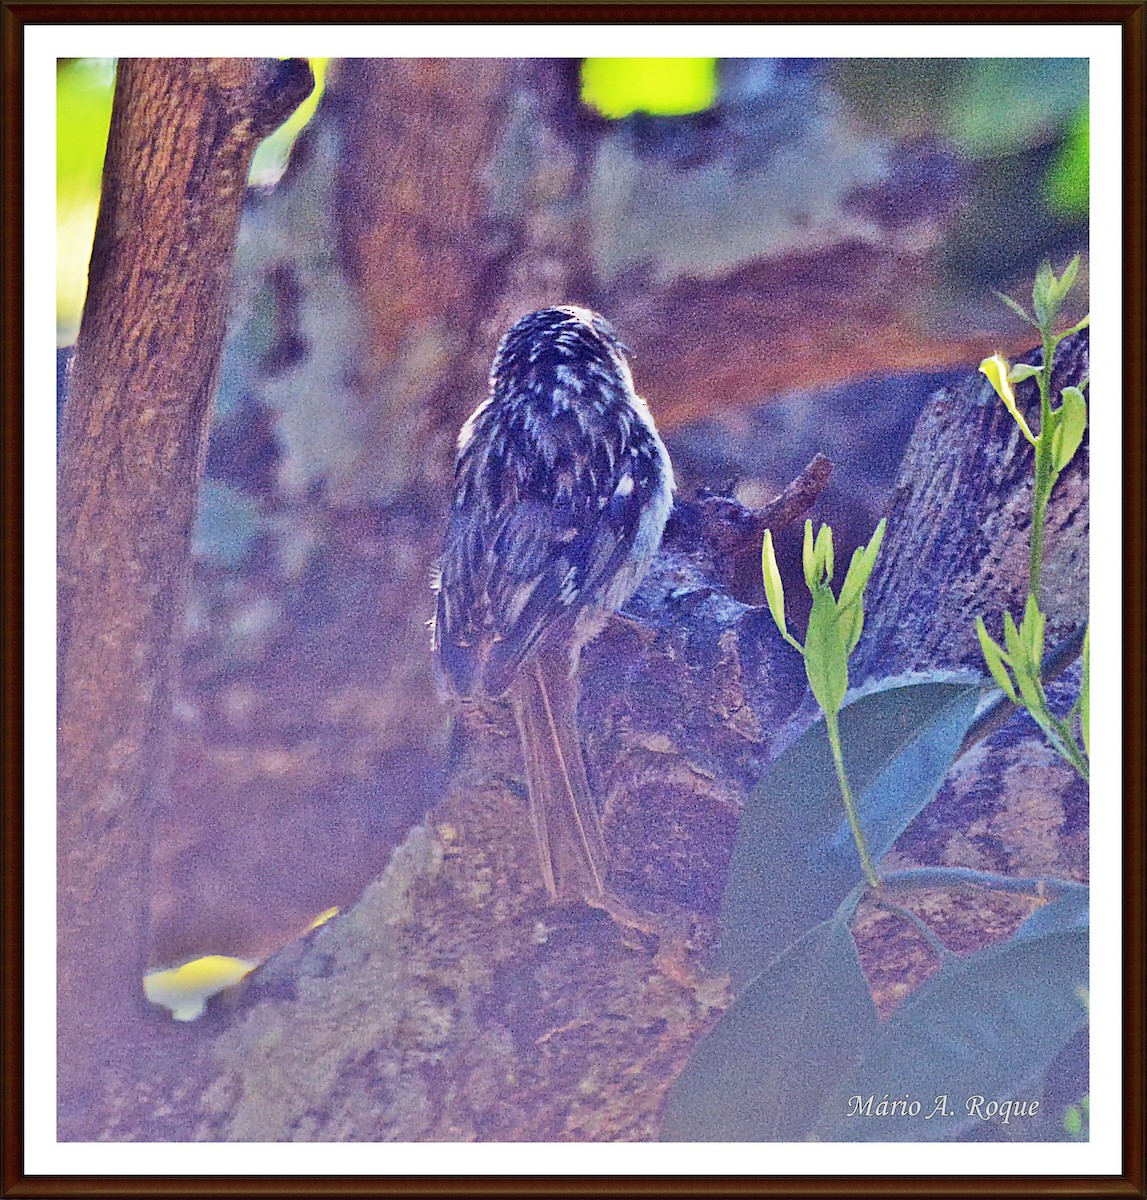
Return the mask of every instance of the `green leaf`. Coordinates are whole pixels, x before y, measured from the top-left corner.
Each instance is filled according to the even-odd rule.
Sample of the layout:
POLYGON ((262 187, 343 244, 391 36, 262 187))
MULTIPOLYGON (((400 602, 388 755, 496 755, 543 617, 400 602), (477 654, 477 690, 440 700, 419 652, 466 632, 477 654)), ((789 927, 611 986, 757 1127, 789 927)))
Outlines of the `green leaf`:
MULTIPOLYGON (((843 834, 849 845, 837 851, 831 846, 842 825, 842 801, 824 720, 812 726, 777 758, 745 805, 733 850, 721 914, 723 926, 722 961, 739 983, 747 980, 817 922, 829 916, 859 880, 859 859, 845 822, 843 834)), ((975 712, 981 690, 976 684, 931 681, 906 685, 897 683, 858 699, 841 710, 839 726, 849 777, 865 831, 880 834, 870 845, 875 855, 884 851, 936 792, 975 712)))
POLYGON ((1087 408, 1082 392, 1077 387, 1067 387, 1062 390, 1062 406, 1055 414, 1055 428, 1052 443, 1053 464, 1056 471, 1062 471, 1070 462, 1082 441, 1087 422, 1087 408))
POLYGON ((1034 671, 1042 671, 1042 665, 1046 619, 1040 610, 1035 596, 1029 593, 1025 605, 1025 610, 1020 629, 1020 640, 1027 652, 1027 661, 1034 671))
POLYGON ((868 567, 865 583, 868 575, 870 575, 882 545, 887 527, 887 518, 882 517, 878 523, 869 542, 865 548, 865 557, 868 567))
POLYGON ((1031 317, 1021 304, 1009 296, 996 290, 995 295, 1018 316, 1027 323, 1034 327, 1038 328, 1036 321, 1031 317))
POLYGON ((1005 612, 1003 620, 1004 627, 1005 645, 1010 662, 1015 670, 1026 670, 1028 664, 1024 654, 1024 647, 1014 620, 1009 612, 1005 612))
POLYGON ((1082 1112, 1078 1107, 1072 1106, 1065 1111, 1064 1118, 1064 1129, 1071 1140, 1082 1140, 1083 1124, 1082 1112))
MULTIPOLYGON (((876 1032, 860 1064, 824 1104, 814 1135, 824 1141, 940 1141, 985 1123, 967 1106, 983 1096, 980 1112, 989 1100, 1021 1099, 1069 1040, 1087 1023, 1087 1013, 1076 992, 1088 979, 1088 930, 1069 927, 1032 938, 1017 938, 966 958, 949 960, 938 974, 921 988, 876 1032), (888 1095, 919 1100, 923 1108, 919 1117, 890 1120, 848 1114, 851 1098, 888 1095), (946 1106, 929 1120, 924 1116, 946 1097, 946 1106)), ((1008 1127, 1022 1134, 1024 1118, 1011 1118, 1008 1127)))
POLYGON ((1068 128, 1066 137, 1058 153, 1050 165, 1041 190, 1054 212, 1073 218, 1087 217, 1090 197, 1090 139, 1089 106, 1085 101, 1068 128))
POLYGON ((670 1092, 662 1124, 662 1141, 793 1141, 805 1139, 817 1115, 821 1099, 842 1074, 852 1069, 877 1028, 877 1016, 845 917, 838 916, 815 926, 757 977, 713 1029, 695 1048, 691 1059, 670 1092))
POLYGON ((825 580, 831 581, 833 577, 834 563, 833 539, 831 527, 826 524, 821 526, 815 541, 815 561, 825 580))
POLYGON ((1007 379, 1011 383, 1021 382, 1029 378, 1039 375, 1043 367, 1023 363, 1012 366, 1007 375, 1007 379))
POLYGON ((847 607, 861 596, 869 580, 884 537, 887 522, 885 517, 878 524, 868 544, 855 550, 840 592, 838 604, 842 608, 847 607))
POLYGON ((718 79, 717 60, 713 58, 610 58, 585 58, 581 65, 581 97, 584 103, 610 119, 619 119, 638 111, 659 116, 676 116, 703 111, 713 106, 717 98, 718 79))
POLYGON ((1084 637, 1082 649, 1082 673, 1081 688, 1079 700, 1080 708, 1081 732, 1085 752, 1090 756, 1090 728, 1089 709, 1090 679, 1089 666, 1090 657, 1089 642, 1090 628, 1088 624, 1084 637))
POLYGON ((1030 940, 1045 936, 1089 927, 1090 905, 1089 888, 1083 885, 1069 889, 1034 911, 1018 928, 1013 935, 1014 940, 1030 940))
POLYGON ((1055 293, 1057 304, 1062 302, 1073 286, 1080 267, 1080 255, 1076 254, 1066 268, 1055 284, 1055 293))
POLYGON ((762 549, 762 572, 768 606, 779 631, 784 635, 788 633, 785 616, 783 584, 776 560, 771 530, 766 529, 762 549))
POLYGON ((1090 313, 1077 323, 1057 336, 1057 340, 1062 340, 1090 326, 1090 313))
POLYGON ((864 619, 863 603, 859 600, 845 608, 838 608, 838 620, 841 637, 844 643, 846 658, 850 656, 857 646, 863 629, 864 619))
POLYGON ((839 594, 838 605, 842 610, 853 604, 860 596, 867 581, 869 568, 866 571, 866 556, 863 547, 857 547, 854 551, 839 594))
POLYGON ((1039 680, 1024 666, 1014 666, 1017 686, 1024 706, 1045 732, 1049 732, 1047 721, 1046 701, 1039 680))
POLYGON ((979 365, 979 371, 985 375, 1028 441, 1035 446, 1036 440, 1023 416, 1019 411, 1013 390, 1008 380, 1010 367, 1006 359, 997 354, 984 359, 979 365))
POLYGON ((816 557, 814 547, 811 519, 806 519, 804 530, 804 537, 802 551, 802 559, 804 575, 808 589, 812 592, 818 582, 816 570, 816 557))
MULTIPOLYGON (((918 88, 898 102, 912 105, 917 113, 928 111, 926 128, 954 140, 962 161, 993 160, 996 166, 1006 167, 1010 181, 1017 181, 1017 163, 1032 147, 1051 141, 1088 99, 1087 59, 994 57, 960 61, 956 78, 949 74, 949 85, 943 94, 932 93, 921 108, 923 96, 918 88)), ((897 102, 892 93, 902 89, 901 81, 907 59, 896 62, 895 82, 884 90, 877 101, 882 113, 897 102)), ((1001 232, 988 243, 1001 252, 1008 242, 1001 232)), ((1023 187, 1035 183, 1025 172, 1023 187)))
POLYGON ((826 583, 815 588, 805 639, 805 660, 806 674, 814 696, 822 709, 827 712, 838 712, 848 689, 847 655, 834 598, 826 583))
POLYGON ((1013 703, 1017 703, 1017 695, 1004 663, 1000 647, 990 638, 982 618, 976 617, 976 629, 986 665, 998 685, 1013 703))

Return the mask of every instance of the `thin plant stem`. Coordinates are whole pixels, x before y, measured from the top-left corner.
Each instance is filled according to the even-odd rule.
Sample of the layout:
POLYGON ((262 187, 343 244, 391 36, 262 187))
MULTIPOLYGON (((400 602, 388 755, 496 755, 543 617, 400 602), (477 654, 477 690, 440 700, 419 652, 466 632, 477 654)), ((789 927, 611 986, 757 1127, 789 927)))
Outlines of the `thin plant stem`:
POLYGON ((1089 763, 1076 742, 1071 718, 1061 721, 1055 720, 1055 725, 1062 743, 1060 753, 1074 768, 1084 781, 1089 783, 1089 763))
MULTIPOLYGON (((1003 727, 1015 712, 1024 706, 1012 701, 1004 692, 998 691, 995 696, 981 711, 967 731, 956 757, 961 757, 978 743, 1003 727)), ((1043 661, 1041 667, 1041 681, 1051 682, 1060 676, 1078 659, 1083 642, 1085 627, 1076 630, 1053 648, 1043 661)))
MULTIPOLYGON (((1033 491, 1030 549, 1030 593, 1038 606, 1040 597, 1046 516, 1051 494, 1057 478, 1053 455, 1051 388, 1055 351, 1058 340, 1046 326, 1041 329, 1043 360, 1037 379, 1040 396, 1040 427, 1035 446, 1035 477, 1033 491)), ((1043 694, 1042 681, 1037 679, 1040 702, 1039 709, 1029 708, 1032 717, 1043 730, 1054 749, 1072 766, 1085 782, 1089 782, 1089 764, 1076 743, 1070 720, 1060 721, 1052 713, 1043 694)))
POLYGON ((869 853, 863 831, 859 822, 843 759, 840 739, 837 713, 825 712, 825 718, 842 798, 847 818, 858 852, 865 877, 870 886, 877 891, 880 887, 880 878, 875 869, 869 853))
POLYGON ((1049 330, 1041 330, 1043 349, 1043 362, 1037 377, 1040 395, 1040 429, 1035 448, 1035 477, 1033 493, 1032 522, 1030 549, 1030 592, 1039 603, 1046 514, 1051 491, 1055 481, 1052 451, 1051 382, 1056 342, 1049 330))

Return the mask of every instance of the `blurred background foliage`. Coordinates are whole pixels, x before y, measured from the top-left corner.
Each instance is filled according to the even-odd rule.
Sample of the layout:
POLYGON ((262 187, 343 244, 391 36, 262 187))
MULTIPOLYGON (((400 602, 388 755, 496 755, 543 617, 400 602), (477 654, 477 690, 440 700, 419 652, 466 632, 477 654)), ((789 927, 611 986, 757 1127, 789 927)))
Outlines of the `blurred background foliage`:
POLYGON ((86 277, 98 205, 103 159, 110 121, 115 73, 113 59, 82 58, 59 61, 57 72, 57 152, 56 211, 57 257, 56 271, 58 344, 68 344, 75 339, 86 286, 86 277))
MULTIPOLYGON (((1025 209, 1039 241, 1059 227, 1084 223, 1088 212, 1089 148, 1088 64, 1086 59, 970 59, 800 60, 808 70, 822 70, 857 122, 896 140, 941 140, 977 166, 978 179, 972 205, 974 217, 951 251, 958 269, 980 276, 992 261, 1011 261, 1010 246, 1028 250, 1034 236, 1007 213, 1025 209)), ((81 313, 114 87, 114 60, 103 58, 60 59, 57 75, 57 342, 64 346, 74 341, 81 313)), ((587 108, 612 121, 632 117, 671 119, 705 111, 718 101, 721 76, 720 61, 710 58, 589 58, 581 62, 581 100, 587 108)), ((312 117, 324 90, 328 58, 310 58, 318 86, 290 120, 261 146, 252 165, 250 183, 259 188, 273 185, 283 171, 295 138, 312 117)))
POLYGON ((1022 146, 1061 140, 1069 122, 1086 102, 1088 82, 1087 59, 980 58, 976 59, 840 59, 833 62, 833 76, 839 91, 860 118, 897 137, 944 136, 970 157, 985 159, 1013 153, 1022 146))

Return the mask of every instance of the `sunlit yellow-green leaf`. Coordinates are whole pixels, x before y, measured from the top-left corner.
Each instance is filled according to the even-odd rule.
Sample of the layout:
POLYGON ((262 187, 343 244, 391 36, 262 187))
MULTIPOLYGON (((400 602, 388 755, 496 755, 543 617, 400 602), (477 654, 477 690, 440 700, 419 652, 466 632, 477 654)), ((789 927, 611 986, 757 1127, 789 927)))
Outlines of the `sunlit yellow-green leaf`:
POLYGON ((854 551, 841 588, 838 601, 840 609, 845 609, 858 599, 867 580, 865 552, 863 547, 858 547, 854 551))
POLYGON ((1018 671, 1025 669, 1027 664, 1021 639, 1013 618, 1009 612, 1004 612, 1004 624, 1005 644, 1010 664, 1018 671))
POLYGON ((1090 326, 1090 314, 1088 314, 1073 326, 1057 335, 1057 342, 1078 332, 1090 326))
POLYGON ((762 552, 762 570, 767 602, 778 629, 783 635, 787 633, 787 629, 784 608, 784 596, 783 585, 776 559, 771 530, 765 530, 762 552))
POLYGON ((1041 327, 1048 327, 1054 319, 1058 296, 1056 288, 1057 280, 1049 260, 1045 259, 1038 267, 1033 284, 1032 294, 1033 310, 1041 327))
POLYGON ((1034 445, 1036 440, 1025 419, 1018 409, 1014 393, 1009 381, 1010 367, 1008 360, 997 354, 981 361, 979 369, 988 379, 993 388, 1017 423, 1025 438, 1034 445))
POLYGON ((717 91, 716 58, 586 58, 581 73, 582 101, 608 118, 622 118, 638 111, 661 116, 683 115, 707 110, 715 102, 717 91))
POLYGON ((1024 614, 1020 628, 1020 637, 1028 655, 1028 660, 1034 670, 1038 670, 1042 663, 1045 636, 1046 618, 1039 608, 1035 595, 1029 594, 1026 601, 1024 614))
POLYGON ((1021 304, 1003 292, 995 291, 994 295, 1019 317, 1028 324, 1038 328, 1036 321, 1031 316, 1021 304))
POLYGON ((1076 253, 1056 282, 1056 292, 1061 300, 1070 292, 1078 275, 1082 257, 1076 253))
POLYGON ((173 968, 152 971, 145 975, 143 983, 145 995, 151 1003, 170 1009, 174 1020, 191 1021, 202 1015, 210 997, 240 981, 256 966, 257 962, 224 955, 208 955, 173 968))
POLYGON ((832 581, 834 570, 834 550, 831 526, 824 524, 818 532, 814 544, 815 563, 818 572, 822 572, 824 578, 828 581, 832 581))
POLYGON ((848 667, 846 646, 842 633, 835 600, 826 584, 815 588, 806 634, 805 649, 806 675, 815 698, 825 713, 838 713, 848 688, 848 667))
POLYGON ((114 85, 114 59, 79 58, 58 67, 56 80, 57 216, 57 340, 60 345, 73 341, 77 330, 86 287, 87 272, 99 201, 101 177, 110 120, 114 85))
POLYGON ((867 545, 859 548, 855 551, 839 595, 839 605, 842 609, 852 604, 863 592, 868 582, 883 540, 887 522, 886 518, 882 518, 867 545))
POLYGON ((1055 430, 1052 443, 1053 465, 1056 471, 1062 471, 1070 462, 1080 445, 1086 428, 1087 418, 1087 409, 1085 400, 1079 388, 1072 386, 1062 389, 1062 406, 1055 414, 1055 430))
POLYGON ((858 644, 864 626, 864 611, 863 604, 860 600, 846 607, 842 606, 838 607, 838 617, 841 638, 844 644, 846 656, 850 656, 858 644))
POLYGON ((1042 367, 1037 365, 1020 363, 1013 366, 1009 372, 1007 377, 1009 382, 1014 384, 1039 375, 1042 367))
POLYGON ((1004 664, 1002 651, 988 634, 982 618, 976 617, 976 629, 986 664, 996 682, 1013 703, 1017 702, 1017 695, 1004 664))
POLYGON ((806 518, 802 548, 802 561, 803 571, 807 585, 810 590, 814 589, 818 581, 811 519, 806 518))

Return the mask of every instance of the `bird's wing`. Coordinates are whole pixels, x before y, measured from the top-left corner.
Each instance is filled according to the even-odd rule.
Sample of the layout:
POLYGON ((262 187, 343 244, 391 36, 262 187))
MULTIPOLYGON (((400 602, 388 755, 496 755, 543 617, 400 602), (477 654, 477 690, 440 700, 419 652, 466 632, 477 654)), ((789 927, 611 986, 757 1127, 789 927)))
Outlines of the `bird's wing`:
POLYGON ((500 695, 547 630, 569 623, 586 607, 599 605, 632 550, 651 486, 645 430, 636 420, 628 426, 615 422, 587 435, 584 429, 563 430, 552 420, 541 430, 527 422, 483 446, 479 427, 458 462, 458 485, 443 557, 438 610, 438 640, 444 669, 458 691, 500 695))

